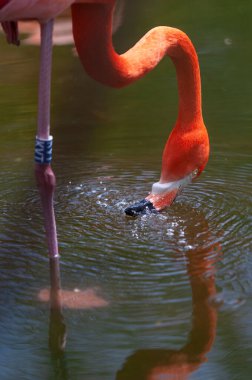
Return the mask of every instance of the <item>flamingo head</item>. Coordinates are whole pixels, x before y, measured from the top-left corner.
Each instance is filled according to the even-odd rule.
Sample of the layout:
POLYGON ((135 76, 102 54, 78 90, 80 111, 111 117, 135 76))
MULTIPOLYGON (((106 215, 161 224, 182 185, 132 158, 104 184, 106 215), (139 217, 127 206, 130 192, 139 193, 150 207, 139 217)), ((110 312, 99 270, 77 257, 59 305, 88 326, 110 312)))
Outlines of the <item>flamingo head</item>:
POLYGON ((198 126, 191 130, 183 132, 177 132, 176 128, 172 132, 166 144, 163 154, 162 165, 162 169, 160 181, 153 184, 151 193, 144 199, 126 208, 125 213, 130 216, 136 216, 147 211, 153 212, 157 212, 172 204, 175 199, 185 186, 192 182, 201 174, 207 163, 209 155, 209 141, 207 131, 202 121, 198 126))
POLYGON ((147 212, 156 212, 160 211, 166 207, 171 205, 176 198, 185 186, 193 181, 199 174, 199 170, 195 168, 195 170, 184 178, 180 180, 164 183, 160 181, 153 184, 151 193, 144 199, 139 202, 134 203, 133 205, 126 208, 125 211, 126 215, 131 216, 136 216, 139 214, 143 214, 147 212))

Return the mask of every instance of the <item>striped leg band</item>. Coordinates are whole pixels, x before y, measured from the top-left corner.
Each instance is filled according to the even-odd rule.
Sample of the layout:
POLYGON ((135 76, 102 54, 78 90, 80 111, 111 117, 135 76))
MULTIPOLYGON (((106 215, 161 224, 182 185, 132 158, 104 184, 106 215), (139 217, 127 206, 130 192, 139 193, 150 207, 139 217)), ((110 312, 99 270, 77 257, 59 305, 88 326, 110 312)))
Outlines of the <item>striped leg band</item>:
POLYGON ((53 137, 51 136, 47 139, 40 138, 36 136, 35 147, 35 162, 41 164, 47 164, 51 163, 52 159, 52 149, 53 137))

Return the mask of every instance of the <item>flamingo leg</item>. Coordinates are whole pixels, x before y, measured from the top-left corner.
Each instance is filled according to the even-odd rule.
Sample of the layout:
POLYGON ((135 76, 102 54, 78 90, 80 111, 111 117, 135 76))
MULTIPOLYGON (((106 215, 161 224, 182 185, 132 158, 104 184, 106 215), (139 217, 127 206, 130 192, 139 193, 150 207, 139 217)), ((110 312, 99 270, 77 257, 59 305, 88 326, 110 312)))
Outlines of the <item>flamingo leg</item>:
POLYGON ((35 158, 35 175, 41 198, 43 211, 45 222, 45 227, 50 259, 54 259, 58 257, 58 246, 55 216, 53 202, 54 193, 56 185, 56 179, 50 164, 51 160, 52 144, 52 136, 50 136, 50 98, 52 55, 52 44, 53 20, 51 20, 46 23, 41 24, 41 49, 39 83, 38 110, 38 126, 36 139, 35 158))

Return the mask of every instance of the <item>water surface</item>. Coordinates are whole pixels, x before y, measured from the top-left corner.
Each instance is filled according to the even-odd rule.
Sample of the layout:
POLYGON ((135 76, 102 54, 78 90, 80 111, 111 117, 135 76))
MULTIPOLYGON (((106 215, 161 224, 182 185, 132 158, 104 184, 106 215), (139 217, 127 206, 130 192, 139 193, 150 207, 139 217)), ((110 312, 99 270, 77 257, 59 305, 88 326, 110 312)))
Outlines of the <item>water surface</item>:
POLYGON ((177 98, 175 73, 171 63, 165 59, 156 70, 138 83, 119 91, 105 88, 87 77, 83 71, 71 45, 55 46, 52 91, 52 133, 54 137, 54 167, 57 178, 57 191, 55 199, 61 257, 61 279, 63 289, 80 289, 95 288, 110 305, 104 308, 84 310, 63 309, 67 335, 65 354, 54 357, 48 347, 49 307, 37 299, 40 289, 49 287, 49 268, 39 199, 33 176, 33 150, 36 120, 37 80, 39 51, 37 46, 8 47, 1 35, 0 89, 1 156, 0 205, 1 271, 0 320, 0 355, 1 379, 67 379, 72 380, 147 379, 150 374, 159 379, 170 378, 172 371, 184 379, 179 361, 185 363, 191 379, 249 379, 251 375, 252 334, 251 317, 252 308, 251 209, 252 157, 251 147, 252 98, 251 75, 251 4, 248 0, 241 2, 175 2, 142 0, 133 5, 127 2, 123 10, 121 24, 115 35, 115 45, 119 51, 124 51, 149 29, 158 24, 176 26, 186 31, 193 40, 199 55, 202 77, 204 118, 210 134, 211 155, 207 168, 198 181, 186 188, 173 206, 157 215, 148 215, 135 219, 125 217, 123 211, 128 204, 145 196, 159 177, 162 149, 176 117, 177 98))

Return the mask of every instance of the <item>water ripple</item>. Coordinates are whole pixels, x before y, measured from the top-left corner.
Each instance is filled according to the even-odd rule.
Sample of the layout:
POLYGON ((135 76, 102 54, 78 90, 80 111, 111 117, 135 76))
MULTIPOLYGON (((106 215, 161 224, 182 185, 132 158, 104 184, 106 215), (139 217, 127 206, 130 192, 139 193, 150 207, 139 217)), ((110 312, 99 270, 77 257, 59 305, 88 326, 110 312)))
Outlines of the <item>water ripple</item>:
MULTIPOLYGON (((249 259, 251 251, 251 205, 250 186, 252 166, 237 156, 237 165, 231 170, 224 170, 223 157, 220 155, 215 158, 215 164, 219 165, 219 177, 213 177, 210 166, 206 173, 195 183, 187 187, 172 206, 159 214, 150 214, 134 219, 125 216, 123 210, 128 204, 145 196, 152 182, 158 178, 158 173, 146 170, 139 164, 134 168, 136 176, 129 171, 120 170, 126 163, 115 163, 113 157, 104 163, 90 161, 76 168, 68 167, 64 177, 70 176, 68 182, 59 177, 55 203, 59 234, 63 280, 69 287, 93 285, 101 285, 113 300, 124 308, 126 304, 128 313, 138 305, 138 318, 148 309, 149 317, 146 323, 153 322, 155 311, 147 306, 151 303, 165 315, 167 305, 175 305, 180 298, 180 309, 183 303, 190 304, 190 287, 188 274, 195 275, 200 271, 200 264, 193 266, 188 273, 188 263, 192 254, 201 261, 200 255, 204 256, 210 263, 205 275, 210 271, 215 272, 222 303, 232 305, 232 299, 245 298, 251 294, 251 263, 249 259), (181 299, 182 294, 187 296, 181 299)), ((21 276, 21 280, 37 281, 36 274, 39 267, 43 266, 46 259, 39 198, 36 189, 28 182, 24 180, 19 197, 12 203, 11 186, 1 198, 4 212, 2 216, 6 223, 2 237, 5 243, 2 252, 15 251, 16 264, 13 276, 21 276), (26 252, 20 255, 20 241, 26 252), (13 236, 12 242, 9 236, 13 236)), ((2 278, 8 277, 5 271, 2 278)), ((41 282, 47 283, 45 277, 41 282)))

